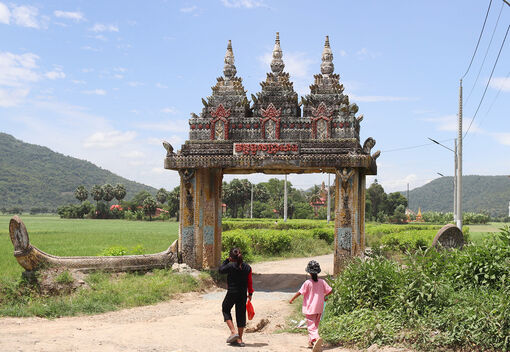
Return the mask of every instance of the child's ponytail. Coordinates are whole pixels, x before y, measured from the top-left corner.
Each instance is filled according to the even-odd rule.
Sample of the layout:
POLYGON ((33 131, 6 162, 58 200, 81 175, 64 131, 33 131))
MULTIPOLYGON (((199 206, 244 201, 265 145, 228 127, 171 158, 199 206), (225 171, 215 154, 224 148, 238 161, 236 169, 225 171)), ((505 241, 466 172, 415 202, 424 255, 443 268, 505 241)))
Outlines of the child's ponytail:
POLYGON ((318 281, 318 274, 314 273, 312 273, 311 276, 313 281, 316 282, 318 281))

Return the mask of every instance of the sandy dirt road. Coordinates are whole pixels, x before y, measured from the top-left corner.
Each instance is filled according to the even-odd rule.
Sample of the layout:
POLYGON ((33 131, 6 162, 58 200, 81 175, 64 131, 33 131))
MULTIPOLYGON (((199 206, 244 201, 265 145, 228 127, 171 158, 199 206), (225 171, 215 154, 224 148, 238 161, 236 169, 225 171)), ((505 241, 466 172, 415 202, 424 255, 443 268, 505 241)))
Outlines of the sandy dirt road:
MULTIPOLYGON (((0 318, 0 351, 175 351, 206 351, 210 352, 233 351, 240 348, 227 345, 225 341, 229 333, 223 321, 221 313, 221 303, 226 292, 222 289, 217 289, 206 293, 195 293, 185 294, 170 301, 154 305, 129 309, 97 315, 62 318, 50 320, 39 318, 0 318)), ((247 328, 253 327, 262 319, 268 319, 269 323, 262 331, 245 334, 246 351, 310 351, 306 346, 306 335, 274 332, 284 326, 286 317, 291 313, 292 307, 286 302, 306 278, 304 269, 311 258, 320 261, 324 273, 332 272, 333 255, 319 257, 295 259, 275 262, 267 262, 253 265, 255 291, 253 302, 256 312, 255 318, 249 323, 247 328)), ((354 350, 337 347, 325 349, 330 351, 347 352, 354 350)), ((384 349, 385 352, 403 350, 395 349, 384 349)))

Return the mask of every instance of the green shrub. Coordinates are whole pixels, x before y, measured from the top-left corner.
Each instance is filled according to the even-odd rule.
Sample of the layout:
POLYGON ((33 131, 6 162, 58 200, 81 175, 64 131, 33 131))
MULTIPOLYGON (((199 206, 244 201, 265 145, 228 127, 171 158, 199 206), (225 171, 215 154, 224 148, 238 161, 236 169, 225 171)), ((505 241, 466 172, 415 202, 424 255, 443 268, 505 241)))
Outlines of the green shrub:
POLYGON ((368 260, 362 260, 358 258, 352 261, 332 284, 333 292, 329 300, 331 303, 331 312, 335 315, 345 314, 356 309, 369 308, 367 309, 380 308, 387 308, 394 302, 400 283, 400 267, 395 263, 382 257, 378 257, 368 260))
POLYGON ((224 232, 222 235, 222 258, 228 257, 231 249, 236 247, 240 249, 243 255, 244 261, 250 261, 252 256, 252 243, 251 238, 236 231, 231 231, 229 232, 224 232))
POLYGON ((329 244, 332 244, 334 240, 334 228, 330 228, 324 227, 322 228, 316 228, 312 230, 313 236, 316 238, 323 240, 329 244))
POLYGON ((128 254, 128 249, 122 246, 113 246, 103 250, 100 254, 100 256, 123 256, 128 254))

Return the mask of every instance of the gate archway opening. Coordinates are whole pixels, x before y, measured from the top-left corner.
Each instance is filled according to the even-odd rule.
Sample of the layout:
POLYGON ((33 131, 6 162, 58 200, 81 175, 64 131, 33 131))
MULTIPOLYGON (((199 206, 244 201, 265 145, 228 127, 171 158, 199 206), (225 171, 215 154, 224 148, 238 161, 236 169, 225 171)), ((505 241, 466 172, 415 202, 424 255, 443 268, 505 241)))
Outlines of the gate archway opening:
POLYGON ((248 100, 241 78, 236 76, 232 46, 229 40, 224 61, 223 76, 218 78, 210 96, 202 100, 204 106, 200 115, 191 114, 189 138, 177 153, 166 143, 167 154, 164 168, 180 171, 180 224, 177 250, 179 259, 194 268, 217 268, 221 259, 221 228, 222 211, 221 192, 223 175, 260 173, 275 174, 331 173, 335 175, 335 234, 334 273, 338 273, 350 258, 363 254, 365 246, 364 226, 366 175, 375 175, 377 171, 376 160, 380 152, 370 154, 376 140, 368 138, 361 147, 359 133, 363 115, 357 115, 358 106, 350 102, 348 96, 344 94, 339 75, 334 73, 333 56, 327 36, 322 54, 321 73, 314 76, 314 82, 310 87, 310 93, 299 101, 288 73, 284 72, 284 65, 278 32, 272 55, 271 69, 265 81, 261 82, 262 90, 248 100))

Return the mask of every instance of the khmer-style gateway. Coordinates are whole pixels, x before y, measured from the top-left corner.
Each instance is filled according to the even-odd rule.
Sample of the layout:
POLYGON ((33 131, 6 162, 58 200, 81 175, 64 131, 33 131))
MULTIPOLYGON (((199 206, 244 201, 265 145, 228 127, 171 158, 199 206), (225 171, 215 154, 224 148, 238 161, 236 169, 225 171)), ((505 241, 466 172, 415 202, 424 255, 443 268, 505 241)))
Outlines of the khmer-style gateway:
POLYGON ((335 272, 339 271, 350 257, 364 254, 365 175, 376 175, 376 160, 380 153, 370 154, 376 140, 368 138, 361 147, 359 133, 363 115, 358 115, 358 106, 350 101, 339 81, 339 75, 334 73, 333 56, 328 36, 325 41, 319 75, 315 75, 308 95, 299 99, 288 74, 284 70, 285 66, 278 33, 277 33, 269 72, 265 81, 261 83, 262 90, 248 100, 241 78, 237 76, 232 46, 229 40, 224 61, 223 75, 212 88, 212 95, 202 100, 204 106, 199 116, 192 113, 189 122, 189 139, 176 154, 168 143, 164 143, 167 150, 165 168, 179 171, 181 179, 180 212, 180 229, 177 250, 179 259, 195 268, 212 268, 220 264, 221 244, 221 193, 223 174, 242 174, 262 172, 269 174, 306 173, 328 172, 336 174, 335 221, 335 272))
POLYGON ((359 131, 363 115, 357 116, 358 108, 356 104, 351 104, 340 83, 338 74, 334 74, 333 56, 327 36, 322 55, 321 73, 316 75, 309 94, 299 100, 288 73, 285 73, 279 37, 277 32, 270 72, 261 84, 263 90, 248 100, 241 79, 236 74, 232 44, 228 43, 223 74, 212 89, 212 95, 203 101, 204 107, 199 117, 193 113, 189 121, 190 137, 178 152, 174 153, 172 146, 164 141, 166 151, 165 168, 179 171, 181 181, 179 239, 162 252, 148 255, 60 257, 45 253, 30 243, 27 229, 18 215, 12 218, 9 225, 10 238, 14 246, 14 255, 29 277, 38 269, 50 266, 86 271, 99 269, 113 271, 144 270, 169 267, 178 260, 196 268, 215 268, 221 263, 221 187, 224 174, 268 173, 273 174, 328 172, 335 174, 335 233, 334 274, 338 273, 351 257, 363 255, 365 244, 364 224, 365 202, 365 176, 377 174, 376 160, 380 152, 370 154, 376 140, 369 138, 360 146, 359 131))

